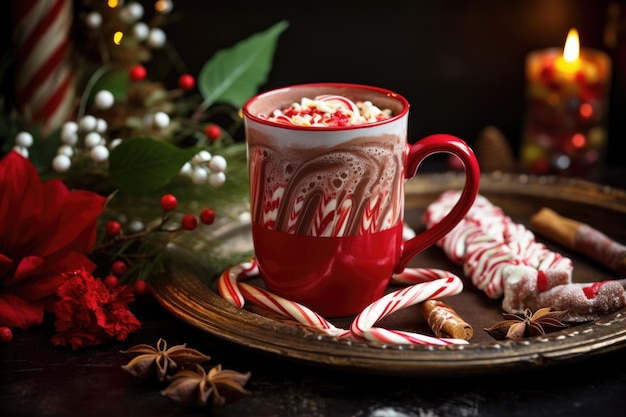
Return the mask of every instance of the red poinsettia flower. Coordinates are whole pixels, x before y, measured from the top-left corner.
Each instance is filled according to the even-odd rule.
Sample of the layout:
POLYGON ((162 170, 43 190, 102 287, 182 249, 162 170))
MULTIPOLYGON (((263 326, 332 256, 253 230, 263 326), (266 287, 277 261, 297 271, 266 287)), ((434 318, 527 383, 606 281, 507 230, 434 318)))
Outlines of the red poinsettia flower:
POLYGON ((42 322, 45 309, 50 309, 50 299, 65 279, 63 272, 84 268, 91 272, 96 268, 87 255, 95 244, 97 233, 97 220, 104 208, 106 198, 89 191, 71 191, 58 179, 50 180, 42 183, 32 162, 15 152, 11 152, 0 161, 0 326, 26 329, 42 322))
POLYGON ((55 326, 58 333, 52 337, 52 342, 57 345, 71 345, 74 350, 81 347, 98 345, 108 340, 125 340, 128 335, 140 327, 140 323, 128 308, 128 303, 135 299, 132 287, 125 285, 109 290, 100 279, 94 278, 87 270, 83 269, 66 274, 67 279, 59 288, 57 292, 61 299, 55 302, 54 312, 56 317, 55 326))

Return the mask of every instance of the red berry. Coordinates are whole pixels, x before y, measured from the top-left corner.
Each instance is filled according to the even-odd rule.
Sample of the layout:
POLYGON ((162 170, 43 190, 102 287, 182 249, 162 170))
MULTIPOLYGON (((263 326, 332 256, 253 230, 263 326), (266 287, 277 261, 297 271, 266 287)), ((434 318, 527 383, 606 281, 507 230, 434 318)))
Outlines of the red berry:
POLYGON ((119 285, 119 281, 117 276, 113 275, 108 275, 104 278, 103 282, 104 284, 107 288, 112 289, 117 288, 119 285))
POLYGON ((127 266, 125 262, 124 262, 120 260, 113 262, 113 263, 111 267, 111 271, 115 276, 120 277, 125 274, 127 270, 127 266))
POLYGON ((105 229, 106 235, 109 237, 114 237, 120 235, 122 231, 122 227, 120 223, 117 221, 113 220, 106 222, 105 229))
POLYGON ((213 141, 214 141, 220 138, 221 134, 221 130, 219 126, 214 124, 210 124, 206 126, 205 131, 206 137, 213 141))
POLYGON ((148 293, 149 290, 148 285, 145 280, 140 279, 140 280, 135 281, 133 285, 133 289, 135 294, 139 295, 143 295, 147 293, 148 293))
POLYGON ((13 333, 12 330, 8 327, 0 327, 0 342, 5 343, 10 343, 13 337, 13 333))
POLYGON ((164 195, 163 195, 160 202, 161 206, 164 211, 173 211, 177 206, 177 198, 172 194, 166 194, 164 195))
POLYGON ((139 81, 143 80, 146 76, 147 72, 145 68, 141 65, 138 64, 131 67, 129 74, 131 80, 134 81, 139 81))
POLYGON ((192 75, 186 74, 184 74, 179 77, 178 82, 179 87, 183 90, 188 91, 192 90, 195 86, 195 80, 192 75))
POLYGON ((187 214, 182 218, 181 223, 182 227, 187 230, 194 230, 198 225, 198 220, 196 216, 192 214, 187 214))
POLYGON ((206 208, 201 211, 200 215, 200 219, 202 223, 208 225, 212 224, 215 220, 216 215, 214 211, 215 210, 213 210, 209 208, 206 208))

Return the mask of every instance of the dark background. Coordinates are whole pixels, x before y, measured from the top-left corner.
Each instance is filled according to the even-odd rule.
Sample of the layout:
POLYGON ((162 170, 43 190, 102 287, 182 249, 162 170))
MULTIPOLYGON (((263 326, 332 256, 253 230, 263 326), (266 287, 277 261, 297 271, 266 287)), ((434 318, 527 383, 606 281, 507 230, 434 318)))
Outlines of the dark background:
POLYGON ((443 132, 457 135, 471 143, 485 126, 494 125, 502 130, 517 154, 524 116, 524 59, 529 51, 550 47, 563 47, 569 28, 574 27, 579 31, 581 46, 604 50, 612 57, 614 65, 609 122, 609 163, 624 165, 617 149, 626 137, 626 1, 521 0, 401 1, 320 1, 310 2, 278 1, 249 3, 231 2, 214 3, 187 0, 175 2, 175 6, 184 12, 183 18, 167 27, 168 38, 174 43, 191 71, 197 71, 218 49, 228 47, 255 32, 263 30, 283 19, 291 24, 278 40, 273 69, 263 90, 295 83, 329 81, 365 83, 389 88, 406 96, 412 104, 409 131, 412 142, 428 134, 443 132), (607 45, 604 40, 610 3, 620 5, 621 11, 617 46, 607 45))
MULTIPOLYGON (((562 47, 570 27, 578 28, 581 46, 604 50, 613 58, 613 74, 609 120, 609 164, 624 165, 619 150, 626 134, 626 0, 541 0, 347 1, 330 1, 300 2, 279 0, 264 2, 173 0, 175 11, 163 28, 187 70, 194 75, 220 49, 229 47, 255 33, 266 29, 283 19, 290 23, 279 39, 272 70, 261 90, 297 83, 329 81, 373 84, 394 90, 406 96, 412 104, 409 129, 410 142, 429 134, 442 132, 454 134, 472 143, 484 127, 492 125, 502 130, 517 155, 524 117, 524 62, 527 52, 548 47, 562 47), (608 24, 607 13, 611 3, 621 8, 617 26, 608 24), (615 34, 616 43, 607 43, 604 36, 608 32, 615 34)), ((10 2, 2 2, 1 27, 5 49, 10 33, 10 2)), ((155 1, 142 0, 148 14, 155 1)))

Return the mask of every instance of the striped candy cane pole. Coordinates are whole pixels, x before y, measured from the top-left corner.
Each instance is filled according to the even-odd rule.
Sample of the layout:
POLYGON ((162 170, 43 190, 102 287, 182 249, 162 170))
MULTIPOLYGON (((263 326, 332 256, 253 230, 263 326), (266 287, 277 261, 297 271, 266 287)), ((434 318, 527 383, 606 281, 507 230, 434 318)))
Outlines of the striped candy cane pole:
POLYGON ((30 122, 42 125, 42 134, 45 136, 65 122, 72 111, 75 97, 74 75, 70 63, 70 35, 73 17, 73 2, 69 0, 13 0, 13 44, 16 55, 15 66, 15 93, 19 110, 30 122))

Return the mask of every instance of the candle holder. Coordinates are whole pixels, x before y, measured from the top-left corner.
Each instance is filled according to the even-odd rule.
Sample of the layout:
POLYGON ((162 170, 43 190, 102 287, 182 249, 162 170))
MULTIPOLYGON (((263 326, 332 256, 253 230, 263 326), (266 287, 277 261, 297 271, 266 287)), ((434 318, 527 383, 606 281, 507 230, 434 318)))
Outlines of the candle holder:
POLYGON ((526 60, 525 74, 527 83, 526 94, 527 105, 520 156, 523 169, 527 172, 537 174, 553 174, 563 176, 591 179, 597 178, 602 173, 607 145, 607 117, 609 110, 609 96, 611 72, 611 62, 608 55, 598 50, 583 48, 579 50, 576 37, 576 56, 567 58, 567 42, 565 50, 557 48, 550 48, 529 53, 526 60))

